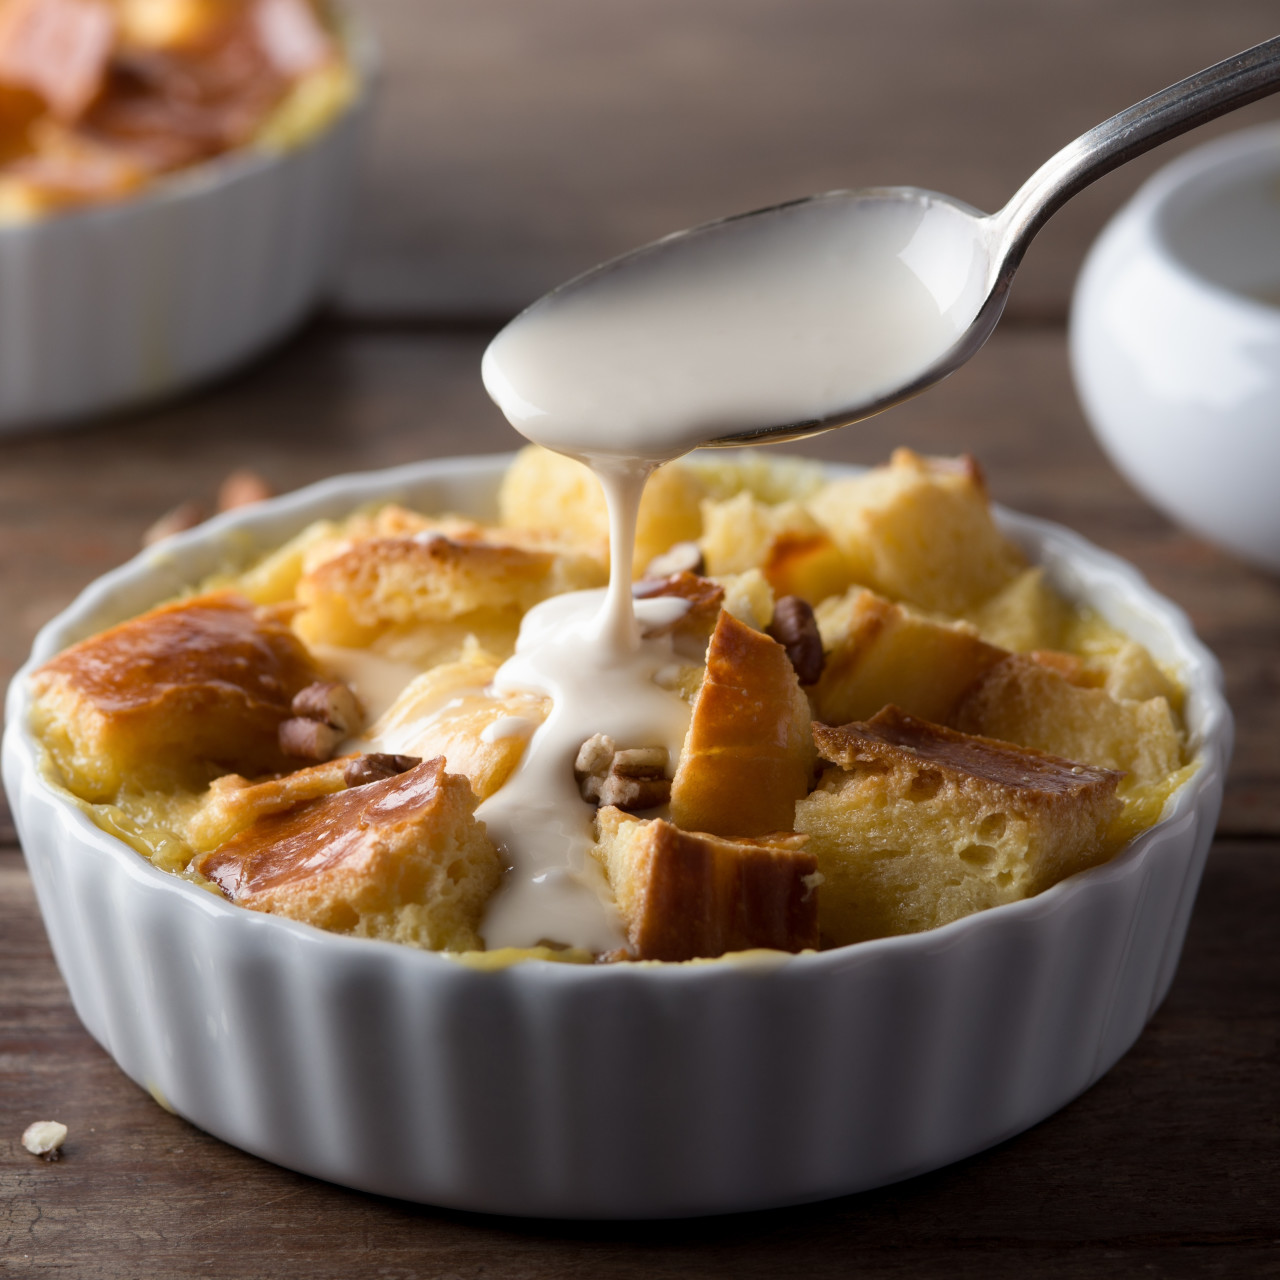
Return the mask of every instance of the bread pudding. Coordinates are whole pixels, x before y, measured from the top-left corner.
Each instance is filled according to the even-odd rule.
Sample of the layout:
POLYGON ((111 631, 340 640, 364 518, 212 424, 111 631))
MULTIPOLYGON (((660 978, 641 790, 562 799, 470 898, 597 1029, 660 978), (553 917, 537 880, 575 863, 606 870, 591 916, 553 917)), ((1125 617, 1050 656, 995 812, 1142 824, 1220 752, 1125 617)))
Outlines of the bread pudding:
MULTIPOLYGON (((816 464, 754 457, 680 460, 656 471, 639 512, 634 598, 664 725, 582 735, 558 760, 555 787, 509 811, 534 745, 556 734, 557 701, 513 677, 529 628, 562 625, 561 603, 599 596, 609 572, 604 502, 582 465, 531 446, 508 469, 494 524, 389 505, 311 526, 261 562, 65 650, 33 675, 33 726, 46 750, 46 772, 101 824, 164 869, 239 904, 338 932, 460 954, 485 949, 572 961, 690 961, 761 948, 790 952, 933 928, 972 912, 1027 897, 1107 859, 1154 821, 1190 772, 1177 676, 1098 617, 1066 600, 998 529, 976 464, 897 451, 888 464, 855 478, 826 481, 816 464), (549 869, 598 906, 602 927, 578 938, 567 925, 512 942, 512 843, 535 831, 587 831, 584 865, 549 869)), ((603 727, 611 693, 606 680, 597 690, 603 727)))
POLYGON ((241 147, 276 149, 297 144, 319 131, 352 100, 355 84, 327 5, 318 0, 0 0, 0 223, 27 221, 62 209, 122 199, 141 191, 158 179, 241 147))

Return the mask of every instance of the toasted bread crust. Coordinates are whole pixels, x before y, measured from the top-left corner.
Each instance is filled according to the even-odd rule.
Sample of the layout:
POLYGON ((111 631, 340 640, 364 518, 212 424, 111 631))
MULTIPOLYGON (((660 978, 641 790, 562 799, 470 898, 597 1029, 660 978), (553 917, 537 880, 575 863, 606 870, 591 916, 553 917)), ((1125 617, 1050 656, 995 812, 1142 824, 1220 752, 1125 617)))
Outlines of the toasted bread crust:
POLYGON ((818 909, 813 876, 817 868, 815 857, 803 849, 804 838, 784 833, 755 840, 730 841, 708 834, 683 831, 663 819, 637 820, 614 808, 603 808, 599 815, 600 851, 627 925, 631 952, 637 959, 684 960, 755 948, 797 951, 818 945, 818 909))
POLYGON ((213 851, 196 857, 192 868, 215 883, 237 905, 286 916, 328 929, 407 942, 431 948, 476 945, 475 930, 483 904, 502 874, 498 855, 474 814, 475 799, 465 779, 445 772, 443 759, 437 757, 396 776, 303 801, 283 811, 266 814, 213 851))
POLYGON ((731 838, 756 836, 792 829, 795 802, 808 791, 814 758, 808 705, 783 646, 722 610, 707 652, 706 676, 695 700, 689 729, 672 785, 671 816, 678 827, 731 838))
POLYGON ((38 714, 57 729, 62 745, 51 736, 50 746, 74 789, 84 786, 92 799, 109 796, 127 773, 143 780, 178 777, 202 766, 250 775, 290 768, 277 743, 278 726, 291 715, 291 700, 320 674, 305 648, 287 627, 231 592, 219 592, 159 607, 69 648, 39 669, 33 678, 38 714))
POLYGON ((822 758, 847 770, 875 761, 891 767, 936 766, 941 772, 1031 796, 1039 804, 1057 796, 1080 796, 1100 786, 1113 792, 1122 774, 1108 769, 1085 765, 996 739, 958 732, 908 714, 891 704, 868 721, 834 728, 817 722, 813 727, 815 742, 822 758))
POLYGON ((823 945, 843 945, 869 938, 930 928, 984 908, 1024 898, 1110 856, 1117 845, 1116 821, 1123 807, 1116 793, 1121 774, 929 724, 890 706, 869 721, 833 728, 816 724, 815 737, 822 755, 831 762, 818 788, 797 805, 796 828, 809 834, 824 880, 819 904, 823 945))

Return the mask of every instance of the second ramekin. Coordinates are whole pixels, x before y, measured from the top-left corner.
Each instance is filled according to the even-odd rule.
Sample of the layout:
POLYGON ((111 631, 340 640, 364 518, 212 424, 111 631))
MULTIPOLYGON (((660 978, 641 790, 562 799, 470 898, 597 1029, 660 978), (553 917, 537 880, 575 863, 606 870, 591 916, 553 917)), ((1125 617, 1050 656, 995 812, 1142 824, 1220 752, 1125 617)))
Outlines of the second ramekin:
POLYGON ((358 86, 352 102, 315 136, 287 150, 243 149, 161 180, 135 198, 0 227, 0 432, 60 424, 161 399, 223 374, 281 339, 313 307, 336 270, 355 188, 357 147, 368 108, 376 57, 370 34, 358 23, 349 25, 346 45, 358 86))
POLYGON ((1162 820, 1109 863, 1075 876, 1034 898, 976 914, 936 930, 799 956, 755 955, 694 964, 580 967, 535 961, 491 972, 395 945, 330 935, 285 919, 243 910, 151 867, 42 778, 28 723, 30 669, 69 643, 161 600, 216 569, 245 562, 307 524, 381 497, 490 518, 504 457, 437 462, 332 481, 210 522, 104 577, 44 629, 8 694, 3 775, 54 951, 82 1021, 131 1078, 192 1123, 256 1155, 321 1178, 389 1196, 484 1212, 571 1217, 659 1217, 746 1210, 831 1197, 902 1179, 975 1153, 1034 1124, 1085 1090, 1130 1047, 1170 986, 1216 819, 1232 731, 1218 667, 1177 607, 1158 596, 1134 569, 1062 528, 1006 513, 1005 527, 1060 584, 1177 667, 1188 687, 1187 718, 1198 768, 1162 820))

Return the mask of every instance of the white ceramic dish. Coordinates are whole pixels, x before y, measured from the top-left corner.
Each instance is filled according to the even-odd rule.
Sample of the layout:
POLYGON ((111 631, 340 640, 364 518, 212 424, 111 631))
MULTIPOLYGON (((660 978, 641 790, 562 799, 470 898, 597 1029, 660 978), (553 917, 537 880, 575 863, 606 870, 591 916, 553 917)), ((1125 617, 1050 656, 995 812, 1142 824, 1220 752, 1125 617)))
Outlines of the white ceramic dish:
POLYGON ((663 966, 581 967, 535 962, 487 973, 404 947, 325 934, 296 922, 243 910, 152 868, 41 779, 28 723, 27 672, 67 644, 151 605, 228 562, 242 563, 314 520, 380 497, 490 517, 504 458, 452 460, 339 479, 222 518, 139 557, 94 584, 43 631, 8 694, 3 775, 53 947, 80 1018, 129 1076, 194 1124, 254 1154, 318 1177, 395 1197, 473 1210, 543 1216, 654 1217, 733 1211, 826 1198, 898 1180, 967 1156, 1031 1126, 1086 1089, 1130 1047, 1170 985, 1216 818, 1232 730, 1217 663, 1195 638, 1185 617, 1128 566, 1062 528, 1005 514, 1006 527, 1072 596, 1085 599, 1180 670, 1189 687, 1187 715, 1200 768, 1161 822, 1108 864, 1073 877, 1033 899, 981 913, 934 931, 818 953, 663 966))
POLYGON ((1085 261, 1074 295, 1070 335, 1072 366, 1081 401, 1101 443, 1126 477, 1172 518, 1238 554, 1274 571, 1280 571, 1280 506, 1274 495, 1280 472, 1280 123, 1231 134, 1191 151, 1155 174, 1108 225, 1085 261))
POLYGON ((295 148, 279 152, 240 150, 159 181, 136 198, 0 228, 0 432, 60 424, 168 397, 225 373, 282 338, 315 305, 337 267, 354 190, 358 140, 367 114, 376 58, 371 38, 359 23, 349 26, 347 44, 359 86, 353 102, 321 132, 295 148))

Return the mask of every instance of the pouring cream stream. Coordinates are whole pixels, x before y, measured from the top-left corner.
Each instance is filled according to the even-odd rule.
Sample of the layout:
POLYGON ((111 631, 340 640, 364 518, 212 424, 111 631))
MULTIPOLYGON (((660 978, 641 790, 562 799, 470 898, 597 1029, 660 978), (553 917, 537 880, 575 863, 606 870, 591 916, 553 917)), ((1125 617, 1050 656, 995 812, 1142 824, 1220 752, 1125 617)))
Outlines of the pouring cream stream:
POLYGON ((602 482, 610 509, 611 581, 605 600, 585 594, 546 602, 527 615, 514 658, 500 670, 497 683, 550 695, 555 709, 531 740, 516 775, 480 809, 512 867, 483 927, 489 946, 526 945, 544 938, 600 949, 598 939, 617 927, 603 894, 592 909, 590 890, 602 888, 588 851, 591 808, 575 796, 571 750, 596 732, 608 732, 622 746, 677 745, 679 718, 655 683, 656 642, 643 637, 630 602, 631 560, 639 498, 651 470, 703 444, 793 439, 860 420, 925 388, 968 360, 992 332, 1027 244, 1056 209, 1098 177, 1165 140, 1280 88, 1280 36, 1163 90, 1104 122, 1048 159, 1001 210, 990 217, 946 197, 906 187, 830 193, 682 232, 592 270, 540 299, 498 335, 483 356, 485 386, 517 430, 536 443, 588 463, 602 482), (567 911, 568 895, 584 909, 567 911))
POLYGON ((553 942, 605 952, 625 941, 602 874, 590 851, 595 807, 579 796, 572 766, 582 742, 601 732, 623 747, 663 746, 676 761, 690 715, 684 700, 654 680, 675 659, 669 636, 646 638, 643 627, 666 621, 684 602, 660 598, 632 601, 633 551, 639 503, 647 478, 657 466, 733 430, 822 417, 834 407, 866 399, 905 380, 946 351, 966 327, 981 296, 982 259, 974 248, 957 256, 957 215, 949 204, 815 200, 666 242, 595 271, 542 299, 503 330, 485 352, 484 384, 515 427, 530 440, 588 464, 603 486, 609 512, 611 565, 608 591, 570 593, 544 602, 526 614, 514 656, 495 677, 495 692, 523 690, 549 697, 553 711, 532 736, 515 774, 477 810, 510 867, 481 928, 489 948, 553 942))

